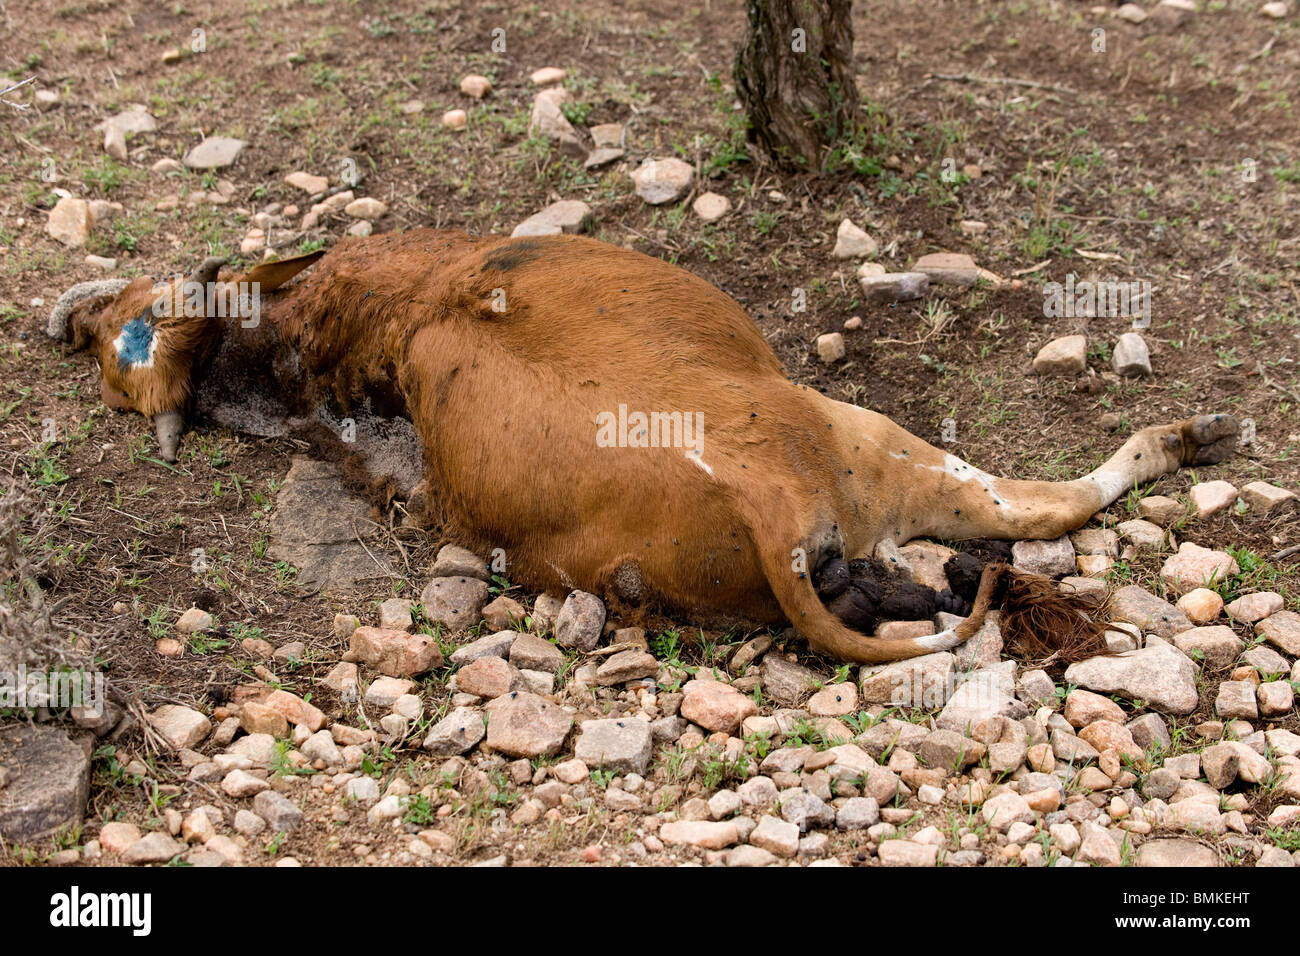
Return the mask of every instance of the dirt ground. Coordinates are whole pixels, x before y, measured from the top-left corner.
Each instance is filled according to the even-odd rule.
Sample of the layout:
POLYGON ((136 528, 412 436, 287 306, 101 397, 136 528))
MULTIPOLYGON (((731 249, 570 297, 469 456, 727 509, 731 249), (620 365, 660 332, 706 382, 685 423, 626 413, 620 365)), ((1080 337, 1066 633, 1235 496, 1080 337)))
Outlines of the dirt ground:
MULTIPOLYGON (((389 204, 378 231, 433 225, 502 234, 555 199, 582 198, 595 209, 590 235, 676 262, 726 290, 752 314, 791 376, 837 398, 871 406, 936 445, 949 418, 957 439, 944 447, 993 473, 1045 479, 1073 477, 1100 463, 1131 429, 1213 411, 1253 422, 1253 441, 1228 463, 1166 477, 1142 492, 1180 496, 1198 479, 1296 485, 1300 449, 1300 122, 1300 17, 1262 18, 1255 2, 1213 0, 1179 28, 1128 24, 1088 3, 864 0, 854 3, 855 59, 871 126, 862 151, 823 176, 780 174, 746 148, 730 74, 745 15, 739 2, 360 2, 157 3, 55 0, 0 9, 0 65, 9 83, 38 78, 6 99, 30 105, 35 87, 58 92, 56 106, 0 107, 0 469, 38 502, 24 533, 61 626, 86 637, 116 688, 150 707, 173 701, 210 709, 251 671, 236 642, 259 631, 276 644, 302 639, 312 654, 282 680, 331 704, 313 684, 342 651, 329 623, 338 610, 372 619, 377 600, 418 594, 440 538, 381 520, 366 540, 393 553, 400 539, 410 576, 339 596, 304 595, 265 551, 274 492, 301 446, 199 426, 187 436, 178 465, 163 464, 147 423, 99 404, 94 359, 51 344, 42 333, 49 306, 71 283, 102 276, 83 256, 115 256, 125 277, 188 268, 214 253, 235 260, 254 211, 303 199, 282 177, 298 169, 337 179, 347 159, 364 175, 358 192, 389 204), (1007 282, 884 307, 864 304, 850 263, 831 257, 837 224, 847 216, 880 240, 880 262, 899 272, 928 251, 964 251, 1007 282), (1042 284, 1077 277, 1152 282, 1151 379, 1123 380, 1110 373, 1110 347, 1129 324, 1125 318, 1044 318, 1042 284), (626 123, 627 158, 593 173, 527 133, 532 71, 542 66, 564 67, 582 124, 626 123), (717 224, 702 224, 687 202, 657 209, 637 198, 627 172, 645 158, 671 154, 698 166, 704 188, 729 196, 735 209, 717 224), (65 248, 42 231, 57 188, 125 207, 80 250, 65 248), (180 156, 206 134, 249 140, 241 160, 216 175, 151 173, 155 160, 180 156), (1086 332, 1092 374, 1080 380, 1033 376, 1029 362, 1051 338, 1086 332), (159 131, 131 138, 126 163, 108 159, 93 125, 134 103, 156 116, 159 131), (182 610, 196 604, 216 614, 228 630, 172 659, 154 652, 182 610), (822 366, 812 343, 858 315, 845 362, 822 366), (185 196, 230 180, 232 203, 187 207, 185 196), (480 103, 458 92, 461 76, 488 75, 495 92, 480 103), (468 109, 468 130, 451 133, 439 121, 448 108, 468 109), (506 31, 506 53, 489 49, 496 28, 506 31), (191 570, 194 548, 209 556, 205 573, 191 570), (981 235, 963 234, 963 219, 987 223, 981 235), (807 311, 792 312, 794 289, 806 291, 807 311), (154 208, 164 194, 182 197, 176 210, 154 208)), ((1269 557, 1300 538, 1295 508, 1268 519, 1231 510, 1195 526, 1198 544, 1247 550, 1257 561, 1250 585, 1268 584, 1300 610, 1300 556, 1269 557)), ((123 782, 112 762, 141 749, 129 739, 98 759, 89 819, 150 817, 161 811, 156 795, 123 782)), ((292 835, 278 851, 328 863, 365 858, 325 831, 292 835)), ((529 851, 534 860, 570 863, 591 835, 576 829, 529 851)), ((1111 578, 1152 583, 1155 557, 1119 565, 1111 578)), ((302 243, 334 242, 348 223, 335 219, 302 243)), ((1133 517, 1134 495, 1109 510, 1113 521, 1133 517)), ((449 696, 435 676, 424 689, 433 701, 449 696)), ((483 849, 479 836, 461 845, 464 860, 483 849)), ((41 860, 44 847, 11 858, 41 860)))

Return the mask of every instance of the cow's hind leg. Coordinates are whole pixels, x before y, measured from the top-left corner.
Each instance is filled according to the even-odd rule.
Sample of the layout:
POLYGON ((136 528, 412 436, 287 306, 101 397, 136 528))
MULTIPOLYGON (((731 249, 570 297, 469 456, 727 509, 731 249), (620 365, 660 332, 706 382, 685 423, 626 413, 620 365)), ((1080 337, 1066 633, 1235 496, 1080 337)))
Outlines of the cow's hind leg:
POLYGON ((1166 426, 1153 426, 1137 432, 1104 465, 1078 480, 1063 482, 1028 481, 993 477, 954 457, 931 448, 933 460, 914 462, 912 478, 921 486, 913 496, 914 512, 921 514, 918 533, 947 538, 1051 539, 1084 526, 1091 516, 1137 486, 1185 466, 1218 463, 1234 451, 1238 430, 1237 421, 1228 415, 1199 416, 1166 426))

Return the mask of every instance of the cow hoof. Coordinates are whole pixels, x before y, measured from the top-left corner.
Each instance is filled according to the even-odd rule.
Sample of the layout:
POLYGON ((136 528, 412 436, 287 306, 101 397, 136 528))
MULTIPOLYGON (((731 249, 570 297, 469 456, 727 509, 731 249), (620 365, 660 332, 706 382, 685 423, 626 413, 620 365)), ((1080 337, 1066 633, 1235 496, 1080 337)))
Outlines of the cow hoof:
POLYGON ((1218 463, 1228 458, 1235 451, 1239 429, 1238 421, 1231 415, 1203 415, 1190 420, 1183 428, 1183 464, 1188 465, 1206 465, 1218 463))

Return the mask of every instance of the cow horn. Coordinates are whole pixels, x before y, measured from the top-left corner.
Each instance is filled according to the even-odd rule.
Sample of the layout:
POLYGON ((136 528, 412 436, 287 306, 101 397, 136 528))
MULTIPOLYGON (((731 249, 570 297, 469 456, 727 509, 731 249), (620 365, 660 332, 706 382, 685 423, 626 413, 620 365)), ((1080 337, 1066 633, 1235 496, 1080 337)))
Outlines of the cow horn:
POLYGON ((206 258, 195 271, 192 277, 192 281, 205 285, 216 281, 220 269, 227 261, 221 257, 212 256, 206 258))
POLYGON ((67 340, 67 319, 73 308, 84 300, 118 295, 130 282, 126 279, 105 279, 79 283, 69 288, 59 298, 52 309, 45 333, 51 338, 59 340, 67 340))
POLYGON ((161 455, 165 461, 174 463, 177 459, 179 445, 183 432, 183 417, 178 411, 169 411, 156 414, 154 418, 154 422, 161 455))

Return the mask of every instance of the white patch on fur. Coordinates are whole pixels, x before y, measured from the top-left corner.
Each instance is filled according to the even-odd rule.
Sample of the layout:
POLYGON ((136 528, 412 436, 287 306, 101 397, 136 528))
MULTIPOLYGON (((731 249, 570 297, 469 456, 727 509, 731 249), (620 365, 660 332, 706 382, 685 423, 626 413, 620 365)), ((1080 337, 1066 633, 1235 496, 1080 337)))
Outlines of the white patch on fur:
POLYGON ((956 646, 962 642, 956 633, 954 629, 947 629, 932 635, 923 636, 913 639, 918 646, 930 651, 942 651, 956 646))
POLYGON ((692 452, 688 452, 686 456, 689 460, 707 473, 710 477, 714 477, 713 468, 703 461, 700 451, 697 450, 692 452))
POLYGON ((547 564, 556 572, 560 579, 562 584, 567 588, 573 589, 575 585, 573 581, 564 569, 560 568, 548 559, 547 564))
POLYGON ((1103 503, 1109 504, 1121 496, 1132 484, 1130 477, 1123 472, 1104 469, 1099 469, 1087 475, 1084 479, 1094 482, 1100 490, 1103 503))

